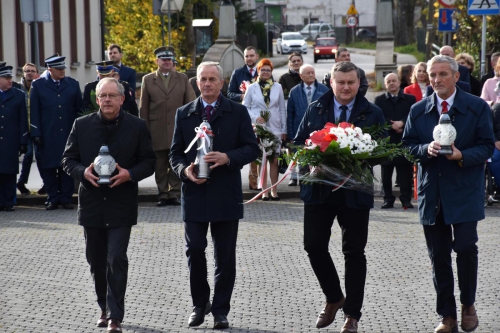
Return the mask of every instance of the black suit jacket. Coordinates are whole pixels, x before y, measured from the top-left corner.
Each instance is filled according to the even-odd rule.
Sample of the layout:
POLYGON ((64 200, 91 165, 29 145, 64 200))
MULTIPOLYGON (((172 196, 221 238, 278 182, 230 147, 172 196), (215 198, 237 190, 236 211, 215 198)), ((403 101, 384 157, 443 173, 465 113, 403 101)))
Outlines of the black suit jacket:
POLYGON ((136 71, 133 69, 122 64, 120 67, 120 71, 119 72, 120 76, 120 80, 128 83, 132 92, 135 92, 136 88, 136 71))

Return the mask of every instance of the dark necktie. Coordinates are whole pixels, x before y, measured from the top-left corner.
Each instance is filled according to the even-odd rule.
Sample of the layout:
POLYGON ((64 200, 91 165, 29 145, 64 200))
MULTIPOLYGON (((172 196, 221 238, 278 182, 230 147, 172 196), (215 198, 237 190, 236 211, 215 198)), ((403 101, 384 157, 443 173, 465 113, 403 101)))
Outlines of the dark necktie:
POLYGON ((60 81, 55 81, 56 90, 57 89, 59 89, 60 83, 60 81))
POLYGON ((448 112, 448 103, 445 101, 444 101, 440 104, 442 105, 442 109, 441 114, 444 114, 448 112))
POLYGON ((347 120, 347 113, 348 107, 345 105, 341 105, 340 108, 342 110, 339 118, 339 123, 348 121, 347 120))
POLYGON ((397 100, 397 96, 392 96, 393 103, 394 102, 398 101, 397 100))
POLYGON ((212 105, 207 105, 205 108, 205 112, 207 120, 210 121, 211 119, 213 107, 212 105))

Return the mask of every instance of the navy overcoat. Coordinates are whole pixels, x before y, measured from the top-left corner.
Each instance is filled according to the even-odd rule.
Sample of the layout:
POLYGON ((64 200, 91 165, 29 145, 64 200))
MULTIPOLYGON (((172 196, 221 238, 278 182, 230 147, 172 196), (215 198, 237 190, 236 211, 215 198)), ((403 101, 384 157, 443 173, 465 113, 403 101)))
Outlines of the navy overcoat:
POLYGON ((30 125, 31 137, 41 137, 45 145, 38 150, 40 155, 40 164, 41 168, 56 168, 61 166, 61 161, 63 152, 74 121, 77 117, 82 105, 82 95, 78 82, 74 79, 70 77, 66 77, 61 80, 59 89, 57 89, 49 73, 45 72, 39 79, 33 81, 30 93, 30 125))
POLYGON ((0 96, 0 174, 17 174, 19 171, 19 149, 20 145, 28 145, 28 124, 26 102, 24 92, 16 88, 11 88, 5 92, 3 100, 0 96))
POLYGON ((182 215, 184 221, 195 222, 210 222, 236 220, 243 218, 241 167, 256 160, 260 152, 248 112, 245 106, 221 96, 220 106, 212 116, 210 123, 214 134, 213 143, 213 151, 226 153, 230 160, 230 165, 219 166, 212 170, 208 181, 200 185, 193 183, 183 175, 184 169, 194 162, 197 154, 196 143, 188 153, 183 153, 195 136, 194 128, 199 126, 202 121, 202 106, 201 97, 177 109, 175 121, 174 136, 170 152, 170 162, 176 173, 183 182, 181 190, 182 215))
POLYGON ((486 102, 457 88, 454 102, 448 113, 457 132, 455 146, 463 155, 462 167, 457 161, 449 160, 445 156, 428 157, 427 153, 429 144, 433 141, 433 131, 439 120, 440 116, 437 109, 435 93, 413 105, 410 111, 403 135, 402 142, 419 161, 418 166, 418 204, 421 225, 434 225, 441 206, 443 210, 445 223, 449 225, 463 222, 476 221, 484 219, 484 201, 485 189, 484 174, 485 162, 493 154, 494 146, 494 140, 491 111, 486 102))

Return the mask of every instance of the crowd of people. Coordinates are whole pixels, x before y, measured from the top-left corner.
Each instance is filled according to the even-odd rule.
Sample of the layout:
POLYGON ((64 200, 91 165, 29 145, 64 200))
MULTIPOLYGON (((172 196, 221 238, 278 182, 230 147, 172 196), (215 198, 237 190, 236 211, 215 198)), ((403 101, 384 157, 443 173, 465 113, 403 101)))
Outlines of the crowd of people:
MULTIPOLYGON (((189 327, 200 326, 210 312, 214 317, 214 329, 229 328, 228 314, 236 275, 236 248, 239 220, 243 217, 241 168, 249 163, 249 188, 260 191, 262 201, 277 201, 278 155, 291 144, 302 146, 311 133, 330 123, 348 122, 358 127, 387 126, 381 136, 388 136, 391 143, 402 143, 418 161, 418 209, 432 265, 437 298, 436 312, 443 318, 434 332, 456 332, 458 325, 450 252, 456 251, 461 304, 461 328, 468 333, 476 329, 478 320, 474 305, 478 271, 477 222, 484 218, 484 163, 491 157, 490 167, 500 187, 500 53, 493 53, 491 60, 493 71, 479 80, 473 77, 475 58, 465 53, 455 54, 453 48, 445 46, 427 63, 401 66, 397 73, 387 74, 384 79, 386 91, 370 103, 365 96, 369 86, 365 73, 353 63, 346 48, 338 48, 335 66, 318 83, 314 66, 304 62, 301 53, 295 52, 288 57, 289 70, 276 80, 273 76, 274 65, 270 59, 260 59, 255 46, 244 49, 244 66, 234 70, 227 85, 218 62, 202 62, 193 80, 175 70, 175 49, 163 46, 155 50, 157 70, 143 77, 139 105, 135 102, 135 71, 121 63, 123 54, 119 45, 111 44, 108 48, 109 60, 96 63, 96 81, 86 84, 83 95, 77 81, 65 75, 65 57, 56 54, 44 60, 47 71, 40 74, 36 65, 28 62, 23 68, 23 77, 19 85, 12 82, 12 66, 0 62, 0 94, 2 108, 0 122, 0 211, 15 211, 16 186, 22 195, 31 193, 26 187, 34 155, 44 184, 38 193, 47 193, 46 210, 70 209, 75 180, 79 182, 78 223, 83 226, 87 259, 94 282, 100 313, 96 326, 108 328, 108 332, 120 332, 124 315, 128 265, 127 252, 132 226, 138 223, 138 182, 154 173, 158 189, 158 206, 180 206, 184 225, 193 311, 188 320, 189 327), (210 123, 211 149, 202 159, 211 166, 209 179, 197 177, 197 153, 190 144, 202 122, 210 123), (450 155, 440 154, 441 144, 433 139, 433 130, 442 114, 448 114, 458 134, 450 155), (117 162, 110 186, 99 185, 94 161, 103 143, 117 162), (280 142, 265 163, 255 163, 262 153, 255 136, 254 125, 265 126, 280 142), (209 225, 214 246, 215 284, 212 302, 207 277, 206 246, 209 225), (18 157, 25 154, 18 182, 18 157)), ((367 242, 370 211, 374 206, 374 194, 357 190, 300 182, 301 168, 293 169, 288 186, 300 186, 300 196, 304 203, 304 247, 326 300, 325 307, 317 317, 316 328, 331 326, 340 308, 345 313, 341 333, 356 333, 361 316, 367 267, 365 253, 367 242), (345 267, 345 293, 329 250, 331 228, 336 218, 342 231, 342 249, 345 267)), ((382 163, 383 209, 393 208, 396 199, 392 191, 392 176, 396 168, 402 208, 412 208, 413 163, 402 156, 382 163)))

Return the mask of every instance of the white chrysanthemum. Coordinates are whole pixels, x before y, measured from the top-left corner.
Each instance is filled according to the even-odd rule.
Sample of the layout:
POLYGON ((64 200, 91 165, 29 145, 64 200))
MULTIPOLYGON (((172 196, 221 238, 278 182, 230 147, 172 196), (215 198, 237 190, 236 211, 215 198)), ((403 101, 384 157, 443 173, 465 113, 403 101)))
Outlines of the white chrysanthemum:
POLYGON ((357 134, 355 130, 351 128, 347 128, 343 130, 346 132, 345 133, 349 136, 355 136, 357 134))

